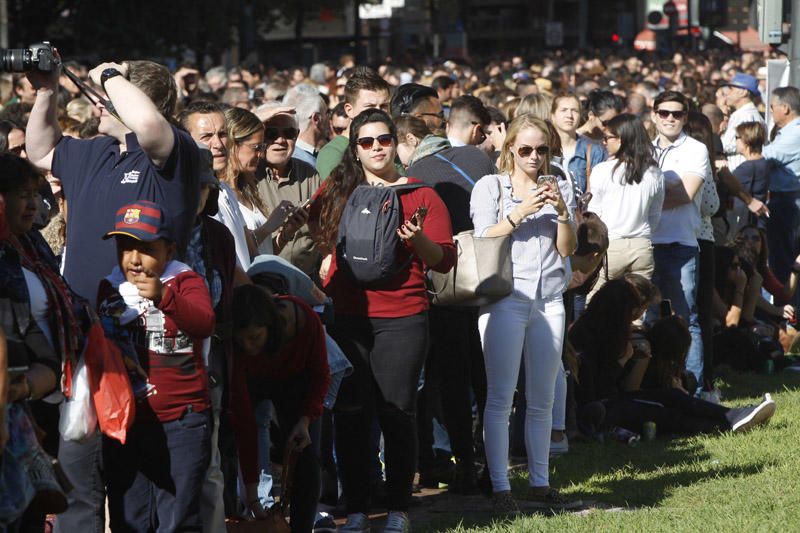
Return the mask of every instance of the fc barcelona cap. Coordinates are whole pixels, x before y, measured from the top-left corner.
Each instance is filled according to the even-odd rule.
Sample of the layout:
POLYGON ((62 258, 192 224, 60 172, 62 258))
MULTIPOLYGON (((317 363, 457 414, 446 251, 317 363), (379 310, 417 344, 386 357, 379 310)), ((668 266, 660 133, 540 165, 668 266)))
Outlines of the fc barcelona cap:
POLYGON ((104 235, 102 239, 107 239, 117 235, 122 235, 143 241, 154 241, 160 239, 174 241, 163 210, 157 203, 146 201, 138 201, 121 207, 117 212, 114 229, 104 235))

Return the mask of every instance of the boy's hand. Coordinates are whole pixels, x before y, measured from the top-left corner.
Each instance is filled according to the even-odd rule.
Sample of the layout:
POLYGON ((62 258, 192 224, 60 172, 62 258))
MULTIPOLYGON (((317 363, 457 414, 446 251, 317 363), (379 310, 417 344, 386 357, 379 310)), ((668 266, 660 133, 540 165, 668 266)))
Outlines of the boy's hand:
POLYGON ((144 270, 134 276, 134 283, 138 289, 141 297, 153 301, 156 305, 161 300, 165 288, 161 282, 159 277, 149 270, 144 270))

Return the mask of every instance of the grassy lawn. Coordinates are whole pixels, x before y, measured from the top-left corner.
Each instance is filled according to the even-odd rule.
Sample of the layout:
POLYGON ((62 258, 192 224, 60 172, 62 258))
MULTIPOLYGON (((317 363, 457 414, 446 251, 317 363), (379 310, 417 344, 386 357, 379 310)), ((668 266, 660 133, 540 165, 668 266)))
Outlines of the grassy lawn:
MULTIPOLYGON (((564 513, 553 516, 530 515, 514 520, 498 520, 485 513, 471 513, 440 515, 424 529, 464 532, 537 531, 705 531, 709 532, 796 531, 800 526, 800 373, 784 372, 773 376, 734 374, 718 379, 727 406, 759 402, 762 392, 771 392, 777 404, 777 411, 770 424, 743 435, 722 434, 669 440, 659 438, 632 448, 615 443, 574 443, 569 454, 551 462, 551 483, 570 496, 597 503, 597 509, 574 514, 564 513)), ((515 493, 522 496, 527 485, 527 473, 519 473, 512 482, 515 493)))

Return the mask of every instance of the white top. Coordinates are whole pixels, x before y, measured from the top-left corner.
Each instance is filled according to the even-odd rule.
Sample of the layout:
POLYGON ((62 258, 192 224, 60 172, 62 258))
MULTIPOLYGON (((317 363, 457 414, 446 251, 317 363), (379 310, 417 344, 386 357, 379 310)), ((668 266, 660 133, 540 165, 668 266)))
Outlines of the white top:
POLYGON ((598 215, 608 227, 610 240, 629 238, 651 238, 652 230, 657 226, 660 219, 664 195, 664 177, 660 168, 654 165, 648 168, 644 173, 640 183, 626 184, 624 180, 626 164, 620 163, 615 159, 610 159, 595 166, 592 171, 591 182, 592 198, 587 209, 598 215))
MULTIPOLYGON (((254 231, 267 222, 267 219, 261 211, 256 208, 251 210, 243 204, 239 203, 239 207, 247 229, 250 231, 254 231)), ((258 250, 259 254, 273 254, 272 238, 266 238, 258 245, 258 250)))
POLYGON ((736 153, 736 129, 740 124, 748 122, 759 122, 766 128, 765 121, 756 107, 752 102, 748 103, 736 110, 730 115, 726 129, 721 136, 722 145, 727 159, 729 169, 732 171, 744 161, 744 156, 736 153))
MULTIPOLYGON (((665 193, 671 185, 675 186, 682 176, 691 174, 705 181, 705 176, 710 173, 710 164, 708 151, 705 145, 681 132, 676 141, 664 148, 660 148, 658 144, 659 136, 654 141, 658 163, 664 174, 665 193)), ((670 209, 663 209, 659 224, 653 232, 651 239, 654 244, 666 244, 677 243, 687 246, 697 247, 697 236, 700 226, 700 207, 703 195, 702 186, 692 201, 670 209)))
POLYGON ((27 287, 29 295, 31 314, 39 327, 44 333, 51 346, 54 346, 52 332, 49 325, 48 318, 49 311, 48 298, 46 291, 42 283, 36 274, 23 267, 22 269, 27 287))
POLYGON ((711 216, 715 214, 720 206, 720 200, 710 165, 708 171, 704 178, 704 182, 702 192, 702 201, 700 207, 701 222, 697 234, 698 239, 711 242, 715 242, 714 235, 714 229, 711 220, 711 216))
POLYGON ((244 231, 245 225, 235 192, 226 183, 220 183, 220 188, 218 202, 218 212, 213 218, 226 226, 233 236, 238 265, 246 271, 250 265, 250 256, 244 231))

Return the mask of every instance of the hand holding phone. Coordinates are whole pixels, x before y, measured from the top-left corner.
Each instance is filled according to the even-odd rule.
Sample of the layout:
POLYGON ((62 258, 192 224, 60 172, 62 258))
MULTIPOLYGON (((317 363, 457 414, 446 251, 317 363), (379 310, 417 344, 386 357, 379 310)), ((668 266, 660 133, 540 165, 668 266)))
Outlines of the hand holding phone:
POLYGON ((410 219, 411 224, 417 226, 421 226, 427 214, 428 208, 424 206, 419 206, 412 215, 410 219))

